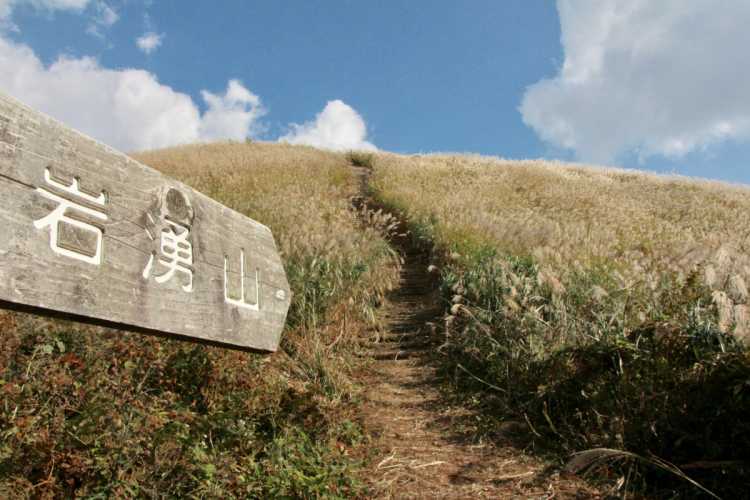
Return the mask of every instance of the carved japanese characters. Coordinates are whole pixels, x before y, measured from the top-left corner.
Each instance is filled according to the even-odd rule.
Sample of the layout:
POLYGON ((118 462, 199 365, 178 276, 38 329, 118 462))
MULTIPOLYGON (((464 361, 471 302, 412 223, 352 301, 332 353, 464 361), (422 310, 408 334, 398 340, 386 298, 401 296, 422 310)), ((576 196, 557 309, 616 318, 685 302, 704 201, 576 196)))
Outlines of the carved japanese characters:
POLYGON ((34 227, 41 229, 49 229, 50 250, 60 255, 95 265, 100 265, 102 257, 102 229, 101 222, 107 221, 106 208, 107 196, 103 191, 96 197, 81 191, 78 177, 67 185, 53 178, 48 167, 44 171, 45 186, 35 188, 40 195, 57 203, 57 207, 45 217, 34 221, 34 227))
POLYGON ((277 348, 291 299, 285 271, 269 229, 190 188, 72 130, 0 93, 0 220, 0 307, 27 308, 42 314, 69 315, 72 319, 95 322, 150 333, 168 334, 245 349, 273 351, 277 348))

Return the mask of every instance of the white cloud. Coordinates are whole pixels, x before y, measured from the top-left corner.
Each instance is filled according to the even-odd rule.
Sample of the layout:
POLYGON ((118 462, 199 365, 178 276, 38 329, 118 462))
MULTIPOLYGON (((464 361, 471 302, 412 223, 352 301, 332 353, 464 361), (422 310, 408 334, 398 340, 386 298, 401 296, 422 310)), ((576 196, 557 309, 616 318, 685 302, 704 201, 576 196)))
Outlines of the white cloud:
POLYGON ((119 20, 119 14, 110 6, 103 2, 97 2, 97 9, 98 10, 97 17, 97 22, 98 22, 105 26, 111 26, 119 20))
POLYGON ((82 10, 89 4, 90 0, 15 0, 15 3, 26 3, 31 5, 38 9, 55 10, 82 10))
POLYGON ((160 46, 165 35, 163 34, 158 34, 154 32, 147 32, 141 36, 136 39, 136 44, 140 50, 147 54, 150 54, 160 46))
POLYGON ((119 20, 119 15, 115 9, 102 0, 0 0, 0 30, 18 31, 18 27, 13 23, 11 19, 14 8, 25 5, 42 12, 67 11, 81 13, 85 11, 89 5, 93 5, 92 9, 93 13, 86 32, 98 37, 104 37, 102 30, 111 27, 119 20))
POLYGON ((205 90, 201 92, 202 96, 208 107, 202 118, 199 131, 201 138, 208 140, 223 138, 242 139, 250 135, 255 135, 259 132, 258 121, 265 113, 259 97, 248 90, 237 80, 230 80, 226 93, 222 96, 213 94, 205 90))
POLYGON ((11 16, 12 11, 15 6, 24 4, 29 5, 38 10, 54 11, 57 10, 66 10, 81 11, 85 9, 91 0, 0 0, 0 19, 6 19, 11 16))
POLYGON ((202 115, 190 97, 158 82, 157 78, 149 72, 134 69, 114 70, 103 68, 92 58, 60 58, 50 66, 45 66, 28 46, 11 42, 0 37, 0 67, 14 70, 0 72, 0 88, 30 106, 44 112, 101 141, 125 151, 155 148, 203 140, 223 138, 241 139, 253 133, 257 126, 256 120, 264 113, 260 100, 235 80, 231 80, 225 95, 216 95, 203 91, 208 110, 202 115))
POLYGON ((597 162, 612 162, 620 155, 633 152, 643 158, 654 154, 677 158, 689 152, 702 150, 727 139, 750 140, 750 66, 747 62, 747 50, 750 45, 750 3, 745 0, 725 0, 719 3, 709 0, 598 0, 557 0, 565 59, 557 77, 534 84, 527 89, 520 107, 524 122, 535 130, 542 139, 554 145, 574 150, 580 159, 597 162))
POLYGON ((7 31, 18 31, 18 26, 15 25, 11 19, 15 7, 19 5, 28 5, 36 9, 51 12, 57 10, 64 10, 83 11, 91 0, 0 0, 0 32, 7 31))
POLYGON ((115 24, 119 19, 119 15, 115 9, 103 1, 97 1, 95 5, 96 12, 91 21, 86 31, 90 34, 99 37, 103 37, 102 29, 108 28, 115 24))
POLYGON ((316 117, 314 121, 298 124, 292 124, 290 132, 278 139, 282 142, 287 142, 293 144, 304 144, 326 149, 339 150, 375 150, 376 148, 373 144, 367 141, 367 132, 366 125, 362 117, 351 107, 340 100, 334 100, 327 103, 325 107, 316 117))
POLYGON ((12 0, 0 0, 0 30, 15 29, 15 27, 10 20, 13 5, 12 4, 12 0))

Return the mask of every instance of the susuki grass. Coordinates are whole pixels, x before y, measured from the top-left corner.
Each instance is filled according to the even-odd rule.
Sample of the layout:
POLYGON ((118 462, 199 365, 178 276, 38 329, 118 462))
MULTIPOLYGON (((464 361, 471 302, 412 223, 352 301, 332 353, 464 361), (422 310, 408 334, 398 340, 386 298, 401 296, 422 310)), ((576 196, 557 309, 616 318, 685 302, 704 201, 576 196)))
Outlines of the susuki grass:
POLYGON ((4 497, 242 497, 351 497, 361 492, 356 461, 367 438, 358 431, 356 410, 357 389, 349 378, 357 363, 352 353, 353 337, 373 319, 372 310, 394 279, 394 256, 376 231, 362 226, 348 204, 355 187, 345 156, 292 146, 230 143, 189 146, 136 155, 139 160, 184 181, 216 200, 271 227, 286 267, 294 296, 281 351, 269 357, 10 313, 0 313, 0 434, 0 495, 4 497))
MULTIPOLYGON (((374 160, 373 190, 377 198, 408 216, 412 231, 435 247, 435 261, 441 268, 443 293, 450 311, 446 318, 445 368, 456 387, 492 419, 517 418, 525 422, 536 443, 565 453, 593 448, 611 448, 676 464, 710 488, 731 496, 738 484, 746 484, 750 451, 750 358, 743 344, 750 337, 747 284, 750 279, 750 190, 744 187, 636 172, 531 161, 515 162, 469 156, 432 155, 411 157, 379 153, 374 160)), ((643 466, 627 477, 631 484, 646 480, 654 492, 680 491, 683 485, 643 466)))

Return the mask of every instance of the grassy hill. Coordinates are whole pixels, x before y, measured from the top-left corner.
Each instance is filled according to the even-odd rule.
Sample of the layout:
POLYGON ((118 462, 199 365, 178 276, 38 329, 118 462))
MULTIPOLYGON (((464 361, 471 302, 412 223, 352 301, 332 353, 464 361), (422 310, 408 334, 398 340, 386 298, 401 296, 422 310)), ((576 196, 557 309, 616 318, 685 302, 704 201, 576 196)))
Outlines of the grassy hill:
POLYGON ((300 146, 227 143, 179 147, 134 155, 139 160, 272 228, 294 295, 280 352, 262 356, 0 311, 0 497, 137 496, 246 497, 349 497, 367 494, 363 480, 372 440, 359 421, 360 373, 367 361, 357 356, 357 340, 364 331, 378 327, 374 311, 397 278, 398 258, 383 236, 389 218, 372 212, 363 220, 350 205, 358 189, 349 164, 372 167, 370 189, 377 202, 403 216, 421 244, 430 249, 445 307, 445 324, 436 331, 442 345, 436 352, 450 396, 483 416, 484 437, 491 440, 500 427, 514 421, 531 449, 561 463, 574 452, 597 450, 577 456, 573 469, 597 472, 621 495, 620 486, 666 496, 699 492, 668 470, 673 464, 714 491, 732 498, 745 490, 750 452, 750 356, 744 342, 750 335, 748 310, 750 190, 743 187, 624 171, 528 161, 515 162, 460 155, 405 156, 386 153, 331 153, 300 146))
POLYGON ((434 264, 438 265, 447 312, 443 366, 461 400, 484 411, 490 430, 512 415, 524 423, 538 448, 567 453, 596 448, 608 448, 636 453, 642 457, 602 450, 585 455, 578 462, 578 469, 624 461, 623 479, 634 484, 647 480, 652 488, 665 494, 675 486, 663 468, 665 459, 714 489, 733 497, 732 488, 747 482, 750 430, 746 416, 750 410, 750 358, 743 342, 750 340, 747 284, 750 279, 750 188, 637 172, 532 161, 507 161, 470 156, 381 154, 365 159, 375 168, 371 184, 375 198, 408 218, 412 230, 433 250, 434 264))

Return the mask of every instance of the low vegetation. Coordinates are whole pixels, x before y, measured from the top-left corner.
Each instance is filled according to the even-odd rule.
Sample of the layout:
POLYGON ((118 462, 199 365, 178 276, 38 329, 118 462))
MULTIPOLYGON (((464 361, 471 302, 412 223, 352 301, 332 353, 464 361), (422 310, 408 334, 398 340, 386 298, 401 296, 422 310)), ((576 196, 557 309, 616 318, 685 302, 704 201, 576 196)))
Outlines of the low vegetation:
POLYGON ((375 322, 372 311, 395 278, 396 259, 376 229, 361 225, 348 200, 356 188, 345 156, 292 146, 234 143, 187 146, 135 155, 141 161, 187 183, 220 202, 269 226, 275 235, 294 295, 281 351, 270 357, 0 311, 0 433, 0 497, 17 497, 242 497, 351 497, 363 492, 357 469, 367 440, 358 423, 355 408, 359 391, 350 378, 360 362, 352 355, 357 332, 375 322))
POLYGON ((511 418, 523 422, 538 449, 563 455, 593 449, 571 463, 575 468, 605 471, 616 488, 643 488, 663 496, 702 492, 678 475, 684 473, 727 499, 746 494, 750 441, 750 355, 744 345, 750 335, 747 282, 750 278, 750 190, 743 187, 628 171, 529 161, 515 162, 469 156, 404 156, 380 153, 373 160, 372 193, 385 205, 406 215, 413 232, 433 249, 447 308, 443 367, 458 396, 484 414, 492 431, 511 418))
POLYGON ((355 354, 359 332, 376 324, 374 310, 397 278, 398 259, 380 235, 390 221, 378 213, 368 213, 364 224, 349 202, 357 188, 349 164, 374 169, 370 187, 381 204, 406 216, 411 231, 432 249, 446 306, 444 338, 438 352, 451 394, 482 415, 490 438, 512 421, 522 423, 535 450, 566 460, 574 471, 594 471, 615 489, 644 491, 666 497, 707 494, 685 476, 725 498, 742 497, 750 468, 750 316, 747 284, 750 280, 750 191, 743 187, 634 172, 538 162, 514 162, 467 156, 409 156, 366 152, 335 154, 304 147, 255 143, 226 143, 188 146, 139 154, 135 157, 228 206, 268 225, 275 235, 294 295, 280 353, 264 356, 0 311, 0 494, 3 498, 88 496, 289 497, 351 497, 366 494, 360 466, 367 459, 368 437, 360 426, 356 409, 360 392, 353 379, 362 362, 355 354))

